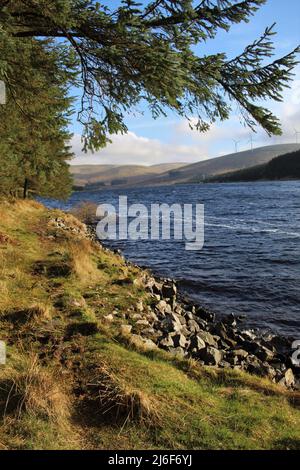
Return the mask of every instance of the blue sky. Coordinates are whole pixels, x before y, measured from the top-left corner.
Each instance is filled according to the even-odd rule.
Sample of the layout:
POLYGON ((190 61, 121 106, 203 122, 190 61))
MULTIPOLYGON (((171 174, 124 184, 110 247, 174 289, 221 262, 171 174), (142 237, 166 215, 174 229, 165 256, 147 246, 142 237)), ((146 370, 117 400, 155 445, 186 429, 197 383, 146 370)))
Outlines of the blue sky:
MULTIPOLYGON (((215 157, 224 154, 233 152, 235 148, 234 139, 239 141, 238 150, 248 149, 251 132, 240 124, 237 110, 233 109, 231 119, 223 123, 216 123, 208 133, 202 134, 190 130, 187 123, 181 118, 171 113, 165 118, 154 121, 145 108, 141 107, 141 114, 127 117, 126 121, 129 131, 127 136, 114 136, 112 144, 93 155, 83 155, 81 151, 80 134, 80 128, 75 121, 70 129, 74 132, 73 145, 76 157, 73 163, 82 163, 145 164, 152 164, 176 161, 189 163, 215 157)), ((206 55, 224 51, 228 57, 233 57, 242 51, 245 46, 258 38, 265 28, 276 22, 275 30, 279 33, 274 37, 275 49, 275 57, 284 55, 300 44, 300 0, 270 0, 254 15, 248 24, 243 23, 232 27, 229 33, 220 32, 215 39, 198 46, 198 52, 206 55)), ((298 66, 291 90, 286 90, 283 103, 266 103, 268 107, 272 109, 282 121, 283 133, 282 137, 270 138, 260 129, 257 134, 253 134, 253 142, 255 146, 282 143, 295 142, 295 129, 300 130, 300 67, 298 66)), ((113 7, 121 3, 116 0, 103 2, 113 7)))

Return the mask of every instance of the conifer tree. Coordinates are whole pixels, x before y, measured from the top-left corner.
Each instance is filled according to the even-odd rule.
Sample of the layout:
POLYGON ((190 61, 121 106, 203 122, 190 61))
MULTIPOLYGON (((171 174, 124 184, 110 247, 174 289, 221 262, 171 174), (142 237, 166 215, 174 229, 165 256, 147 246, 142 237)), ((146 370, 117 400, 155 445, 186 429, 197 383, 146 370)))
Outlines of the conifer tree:
POLYGON ((41 41, 29 38, 22 41, 2 37, 2 60, 6 60, 7 103, 3 109, 0 125, 0 192, 26 196, 30 193, 53 197, 67 197, 71 191, 72 181, 66 161, 72 156, 68 143, 71 137, 67 129, 71 102, 68 96, 68 85, 62 64, 70 60, 69 51, 61 46, 54 46, 53 41, 48 39, 41 41))
MULTIPOLYGON (((79 61, 80 83, 82 87, 82 107, 78 118, 83 125, 86 147, 92 149, 104 146, 112 133, 127 131, 123 115, 136 108, 142 101, 147 104, 155 119, 171 110, 188 119, 197 117, 195 128, 202 131, 207 130, 211 121, 228 119, 232 105, 238 105, 243 119, 254 131, 258 124, 269 134, 280 134, 280 122, 270 111, 261 105, 261 101, 271 99, 278 101, 282 99, 282 92, 288 84, 297 61, 298 48, 281 58, 272 61, 274 27, 268 27, 261 36, 236 57, 229 57, 222 51, 213 55, 199 55, 196 51, 205 51, 205 41, 214 38, 219 30, 228 31, 232 25, 248 21, 267 0, 154 0, 142 3, 132 0, 121 0, 117 8, 110 7, 110 2, 99 2, 92 0, 0 0, 0 19, 3 35, 22 41, 28 37, 37 39, 54 38, 56 44, 66 43, 72 47, 79 61), (202 44, 202 48, 194 47, 202 44)), ((66 76, 70 70, 64 65, 66 76)))

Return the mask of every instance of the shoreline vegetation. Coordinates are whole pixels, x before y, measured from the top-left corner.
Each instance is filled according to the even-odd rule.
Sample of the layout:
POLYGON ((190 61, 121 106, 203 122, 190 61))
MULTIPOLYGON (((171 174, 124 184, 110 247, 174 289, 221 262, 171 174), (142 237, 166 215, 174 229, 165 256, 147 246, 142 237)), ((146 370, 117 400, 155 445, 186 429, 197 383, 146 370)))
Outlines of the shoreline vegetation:
POLYGON ((174 281, 156 279, 149 272, 127 262, 120 255, 105 248, 95 239, 90 229, 71 214, 49 209, 34 201, 4 201, 0 202, 0 339, 7 343, 7 364, 0 366, 0 449, 272 449, 298 449, 300 440, 300 392, 294 389, 296 379, 289 362, 290 342, 282 338, 253 338, 250 331, 247 339, 233 317, 227 317, 222 324, 213 318, 213 313, 191 304, 178 295, 174 281), (244 371, 242 365, 250 357, 253 368, 251 373, 244 371), (280 384, 272 382, 275 378, 273 369, 280 384), (248 353, 247 347, 256 349, 248 353))

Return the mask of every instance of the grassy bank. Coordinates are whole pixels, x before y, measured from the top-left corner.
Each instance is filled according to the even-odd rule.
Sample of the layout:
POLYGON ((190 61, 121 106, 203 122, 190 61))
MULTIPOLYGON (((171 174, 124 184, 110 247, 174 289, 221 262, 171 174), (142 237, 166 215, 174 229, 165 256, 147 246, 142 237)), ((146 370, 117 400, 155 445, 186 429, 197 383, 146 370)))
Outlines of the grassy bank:
POLYGON ((300 424, 299 395, 288 392, 266 380, 233 370, 218 370, 212 367, 201 367, 194 361, 175 358, 159 350, 148 351, 143 344, 131 340, 122 327, 126 320, 127 313, 138 309, 140 299, 146 304, 151 301, 143 286, 144 271, 125 264, 122 258, 105 250, 98 244, 88 239, 83 225, 70 215, 48 210, 34 202, 20 202, 10 203, 3 201, 0 205, 0 339, 7 342, 7 364, 0 367, 0 449, 157 449, 161 448, 180 449, 294 449, 300 447, 300 424))

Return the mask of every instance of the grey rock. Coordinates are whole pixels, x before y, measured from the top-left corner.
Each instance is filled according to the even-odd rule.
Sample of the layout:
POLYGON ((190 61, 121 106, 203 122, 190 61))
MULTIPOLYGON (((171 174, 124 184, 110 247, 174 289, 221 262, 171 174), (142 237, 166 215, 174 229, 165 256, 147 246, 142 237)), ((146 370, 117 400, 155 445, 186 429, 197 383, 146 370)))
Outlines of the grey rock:
POLYGON ((237 356, 235 356, 231 353, 233 352, 228 352, 230 353, 226 353, 225 356, 226 361, 230 363, 232 365, 236 365, 240 363, 241 362, 239 357, 237 356))
POLYGON ((300 391, 300 379, 296 379, 293 387, 295 390, 300 391))
POLYGON ((159 302, 161 300, 161 296, 158 294, 153 294, 153 299, 159 302))
POLYGON ((227 350, 231 349, 231 345, 226 342, 222 339, 221 339, 218 344, 221 349, 227 350))
POLYGON ((194 320, 194 314, 193 316, 192 312, 186 311, 184 315, 187 321, 190 320, 194 320))
POLYGON ((141 300, 136 304, 136 308, 139 312, 143 312, 144 310, 144 306, 142 301, 141 300))
POLYGON ((173 338, 169 335, 159 341, 160 346, 164 348, 173 348, 174 346, 173 338))
POLYGON ((195 316, 194 315, 194 320, 198 323, 199 327, 203 330, 206 330, 208 325, 206 321, 200 318, 198 318, 195 316))
POLYGON ((287 367, 284 363, 272 361, 271 364, 273 368, 274 366, 274 370, 275 369, 279 372, 284 373, 286 371, 287 367))
POLYGON ((196 321, 192 319, 190 319, 189 321, 188 319, 187 325, 188 329, 193 333, 195 333, 199 331, 200 331, 200 327, 196 321))
POLYGON ((286 387, 289 388, 293 387, 295 383, 295 377, 293 372, 292 369, 288 368, 284 375, 284 382, 286 387))
POLYGON ((252 354, 256 351, 258 346, 256 342, 251 341, 247 340, 244 340, 241 344, 242 347, 247 351, 252 354))
POLYGON ((158 317, 157 316, 153 311, 149 311, 149 313, 147 315, 147 319, 151 322, 156 322, 158 321, 158 317))
POLYGON ((224 341, 226 343, 231 347, 235 347, 237 344, 235 340, 231 339, 228 335, 226 330, 224 329, 226 328, 222 329, 220 328, 219 332, 218 333, 219 335, 224 341))
POLYGON ((225 323, 234 327, 237 325, 237 322, 235 317, 232 313, 226 317, 227 318, 222 321, 227 322, 225 323))
POLYGON ((274 352, 270 350, 263 346, 260 346, 255 352, 256 356, 261 360, 264 361, 271 361, 274 357, 274 352))
POLYGON ((177 318, 182 325, 186 325, 186 319, 184 318, 185 317, 179 314, 175 314, 177 315, 177 318))
POLYGON ((130 340, 132 344, 133 344, 137 347, 141 347, 145 349, 150 350, 157 349, 157 345, 150 339, 146 338, 144 338, 140 335, 136 334, 132 334, 130 337, 130 340))
POLYGON ((150 328, 144 328, 141 332, 142 335, 149 338, 153 340, 156 340, 161 336, 161 332, 160 332, 153 328, 149 327, 150 328))
POLYGON ((180 315, 181 315, 183 314, 183 310, 181 306, 177 304, 174 310, 175 312, 176 313, 180 315))
POLYGON ((162 300, 161 301, 160 300, 156 306, 156 307, 159 312, 163 314, 170 313, 168 314, 172 313, 172 309, 171 307, 166 301, 162 300))
POLYGON ((276 376, 276 370, 271 366, 267 363, 264 363, 264 367, 266 372, 266 374, 272 381, 276 376))
POLYGON ((252 374, 254 374, 263 377, 268 377, 272 379, 276 376, 276 372, 274 368, 272 367, 267 363, 263 363, 256 358, 256 360, 254 359, 251 363, 247 363, 246 370, 252 374))
POLYGON ((191 331, 184 325, 182 325, 180 329, 180 331, 183 335, 187 336, 187 337, 191 335, 191 331))
POLYGON ((205 362, 201 360, 200 361, 197 357, 197 364, 201 366, 205 366, 205 362))
POLYGON ((159 325, 163 332, 165 333, 169 333, 174 332, 176 327, 176 323, 172 321, 168 316, 167 318, 165 318, 160 322, 158 322, 158 324, 154 324, 155 327, 159 327, 157 326, 159 325))
POLYGON ((172 339, 173 339, 174 345, 177 349, 177 347, 185 348, 187 343, 186 337, 184 335, 180 334, 175 334, 177 335, 174 335, 172 339))
POLYGON ((158 282, 153 278, 150 278, 146 286, 152 293, 157 295, 161 295, 162 284, 158 282))
POLYGON ((211 322, 215 321, 215 315, 214 313, 209 311, 206 309, 200 307, 196 309, 196 313, 197 317, 199 317, 205 320, 206 321, 211 322))
POLYGON ((232 354, 235 356, 242 358, 244 358, 248 356, 248 352, 242 349, 236 349, 232 351, 232 354))
POLYGON ((174 297, 176 297, 177 292, 177 288, 175 283, 173 282, 167 282, 162 285, 161 291, 164 298, 168 298, 170 299, 174 297))
POLYGON ((170 316, 167 316, 161 323, 161 327, 164 331, 169 332, 178 332, 181 330, 182 326, 179 321, 177 322, 173 320, 170 316))
POLYGON ((208 346, 204 349, 200 350, 199 355, 199 356, 203 361, 204 359, 205 364, 212 365, 218 365, 222 359, 224 357, 223 356, 222 352, 217 349, 216 348, 211 346, 208 346))
POLYGON ((141 320, 143 317, 140 313, 134 313, 130 315, 131 319, 135 321, 141 320))
POLYGON ((280 353, 283 354, 289 353, 291 345, 291 343, 289 339, 279 336, 273 336, 269 343, 280 353))
POLYGON ((204 342, 210 346, 217 347, 217 343, 214 338, 213 335, 206 331, 200 330, 197 334, 204 342))
POLYGON ((67 303, 70 308, 74 307, 75 308, 84 308, 86 304, 86 303, 84 298, 79 299, 73 298, 71 298, 67 303))
POLYGON ((206 346, 205 342, 197 335, 195 335, 191 337, 190 347, 193 351, 194 349, 197 351, 198 351, 205 348, 206 346))
POLYGON ((149 326, 149 324, 148 320, 144 319, 139 319, 141 320, 136 321, 136 326, 149 326))

